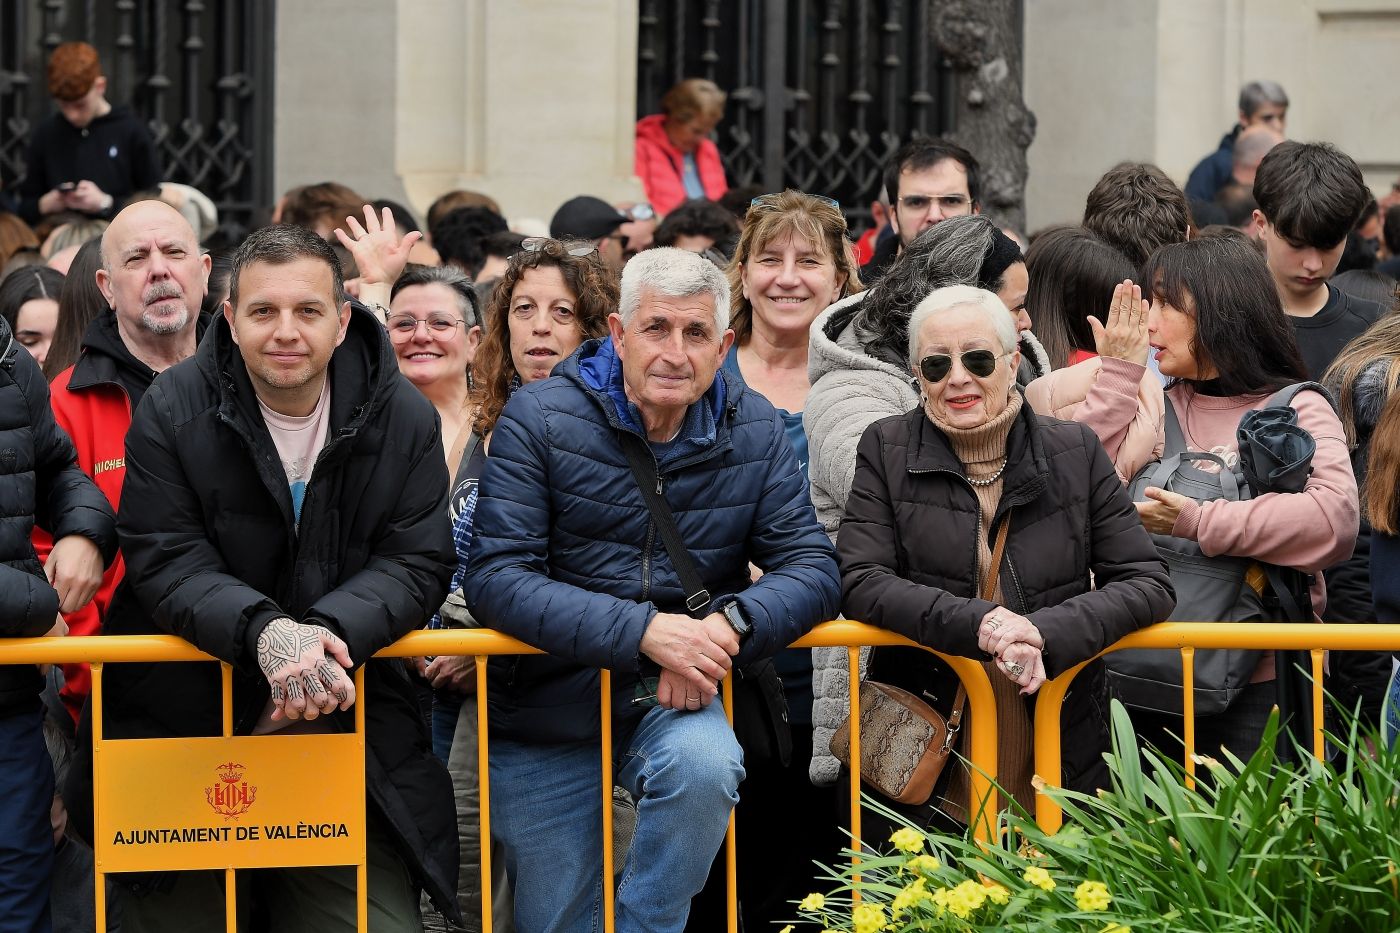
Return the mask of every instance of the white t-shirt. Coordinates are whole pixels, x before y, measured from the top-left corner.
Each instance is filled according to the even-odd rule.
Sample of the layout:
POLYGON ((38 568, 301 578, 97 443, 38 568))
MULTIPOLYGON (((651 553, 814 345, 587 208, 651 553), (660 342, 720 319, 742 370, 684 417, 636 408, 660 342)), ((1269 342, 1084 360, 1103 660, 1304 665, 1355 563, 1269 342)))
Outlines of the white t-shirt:
POLYGON ((259 399, 259 407, 278 453, 290 490, 295 521, 299 523, 304 496, 313 471, 316 459, 324 445, 327 436, 330 389, 328 378, 314 410, 305 417, 286 416, 273 411, 259 399))

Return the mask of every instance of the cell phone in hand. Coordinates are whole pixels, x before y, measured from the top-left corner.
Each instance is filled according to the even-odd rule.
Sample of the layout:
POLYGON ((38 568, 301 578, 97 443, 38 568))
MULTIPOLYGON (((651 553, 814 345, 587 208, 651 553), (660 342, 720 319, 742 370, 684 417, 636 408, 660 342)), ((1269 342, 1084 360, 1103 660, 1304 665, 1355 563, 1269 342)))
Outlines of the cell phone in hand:
POLYGON ((57 187, 57 190, 64 192, 75 190, 77 186, 76 182, 69 181, 60 183, 57 187))

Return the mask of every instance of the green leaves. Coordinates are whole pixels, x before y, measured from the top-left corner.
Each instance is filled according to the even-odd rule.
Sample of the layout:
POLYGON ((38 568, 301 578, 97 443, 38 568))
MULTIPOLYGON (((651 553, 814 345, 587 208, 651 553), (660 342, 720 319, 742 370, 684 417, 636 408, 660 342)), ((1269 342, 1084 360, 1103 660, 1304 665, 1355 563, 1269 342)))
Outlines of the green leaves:
MULTIPOLYGON (((928 836, 928 858, 911 870, 912 853, 863 854, 856 884, 849 865, 826 869, 825 883, 834 885, 820 912, 805 912, 799 927, 866 933, 873 909, 853 917, 852 892, 858 888, 862 903, 880 908, 886 919, 880 929, 897 933, 994 930, 1104 932, 1117 924, 1132 931, 1190 931, 1194 933, 1320 933, 1400 929, 1400 754, 1351 724, 1345 735, 1329 738, 1336 751, 1333 761, 1284 765, 1276 756, 1277 714, 1271 717, 1261 748, 1246 761, 1198 759, 1198 786, 1188 789, 1183 764, 1140 749, 1126 711, 1115 701, 1112 707, 1111 789, 1095 797, 1054 788, 1050 793, 1065 810, 1066 827, 1047 835, 1025 814, 1001 813, 997 826, 1002 845, 983 848, 969 837, 928 836), (984 897, 967 882, 998 894, 984 897)), ((902 817, 869 798, 866 806, 903 825, 902 817)), ((909 836, 899 839, 912 852, 909 836)))

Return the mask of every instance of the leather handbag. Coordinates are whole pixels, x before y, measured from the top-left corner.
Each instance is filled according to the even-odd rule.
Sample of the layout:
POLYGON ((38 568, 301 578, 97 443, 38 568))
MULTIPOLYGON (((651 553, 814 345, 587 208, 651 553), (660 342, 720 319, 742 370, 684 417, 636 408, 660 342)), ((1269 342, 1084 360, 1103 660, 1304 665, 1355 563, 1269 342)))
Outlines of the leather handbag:
MULTIPOLYGON (((920 806, 928 801, 957 742, 966 700, 966 691, 960 682, 949 716, 945 717, 920 698, 898 686, 867 680, 860 685, 861 780, 897 803, 920 806)), ((982 599, 993 601, 1010 522, 1009 513, 997 533, 991 557, 990 569, 982 589, 982 599)), ((850 716, 831 737, 829 745, 832 754, 844 765, 850 767, 850 716)))

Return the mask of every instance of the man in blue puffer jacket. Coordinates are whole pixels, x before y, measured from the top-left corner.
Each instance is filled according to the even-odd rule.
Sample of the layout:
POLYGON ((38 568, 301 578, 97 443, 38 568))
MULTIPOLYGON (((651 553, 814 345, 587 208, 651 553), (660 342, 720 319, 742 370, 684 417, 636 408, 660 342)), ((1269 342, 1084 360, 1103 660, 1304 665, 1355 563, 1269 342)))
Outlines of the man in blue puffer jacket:
POLYGON ((463 594, 477 620, 548 652, 498 663, 490 696, 492 829, 506 849, 520 933, 590 930, 601 909, 600 668, 611 669, 615 780, 638 798, 638 823, 616 896, 617 931, 680 931, 717 851, 743 775, 741 751, 716 699, 717 681, 732 668, 769 656, 836 612, 839 590, 833 550, 818 524, 781 419, 765 398, 717 375, 734 336, 728 327, 729 289, 723 274, 705 259, 673 248, 639 253, 623 271, 619 313, 610 316, 611 337, 587 342, 548 379, 519 389, 498 420, 479 488, 474 541, 463 594), (622 447, 627 433, 645 439, 664 498, 712 602, 686 615, 686 595, 622 447), (764 572, 751 584, 750 562, 764 572))

